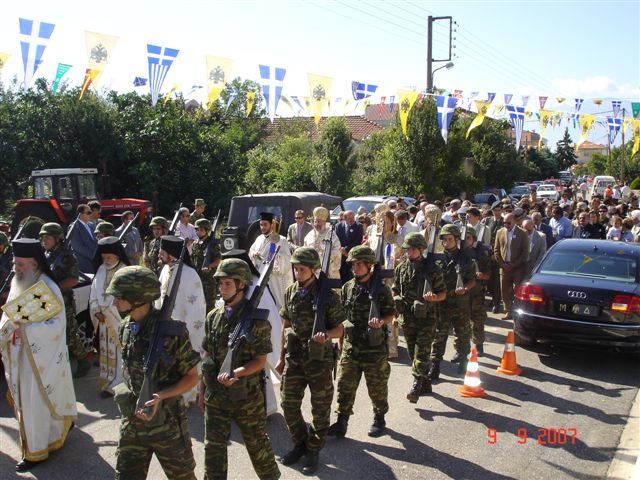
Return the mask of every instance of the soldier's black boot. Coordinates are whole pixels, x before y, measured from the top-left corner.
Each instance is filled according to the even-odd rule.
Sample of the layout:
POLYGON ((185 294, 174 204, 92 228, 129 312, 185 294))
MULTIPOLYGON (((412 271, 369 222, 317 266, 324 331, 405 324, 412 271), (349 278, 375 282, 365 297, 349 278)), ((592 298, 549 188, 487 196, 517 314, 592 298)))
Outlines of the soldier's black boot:
POLYGON ((440 362, 438 361, 432 361, 431 366, 430 366, 427 378, 428 378, 430 382, 433 382, 439 379, 440 371, 440 362))
POLYGON ((339 414, 336 422, 330 426, 327 435, 330 436, 335 437, 339 439, 345 437, 347 431, 348 425, 348 421, 349 417, 343 414, 339 414))
POLYGON ((377 437, 381 436, 384 432, 386 428, 385 414, 379 413, 375 414, 373 423, 372 424, 368 431, 368 436, 373 437, 377 437))
POLYGON ((291 465, 299 461, 306 453, 306 447, 304 443, 295 446, 290 452, 281 457, 280 462, 284 465, 291 465))
POLYGON ((306 456, 306 460, 301 472, 305 475, 313 475, 317 471, 319 463, 319 452, 307 452, 306 456))
POLYGON ((407 399, 412 403, 417 403, 419 397, 422 390, 423 378, 414 378, 411 390, 407 395, 407 399))
POLYGON ((432 386, 431 381, 427 378, 423 378, 423 380, 421 394, 425 395, 427 394, 431 394, 432 392, 432 386))

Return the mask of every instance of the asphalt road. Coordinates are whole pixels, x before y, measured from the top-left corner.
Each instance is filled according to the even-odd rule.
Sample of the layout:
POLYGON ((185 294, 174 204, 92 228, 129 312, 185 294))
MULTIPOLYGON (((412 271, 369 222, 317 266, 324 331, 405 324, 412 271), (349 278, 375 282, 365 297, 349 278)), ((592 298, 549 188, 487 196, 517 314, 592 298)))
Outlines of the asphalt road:
MULTIPOLYGON (((463 380, 455 375, 455 365, 443 361, 441 381, 434 386, 434 395, 422 397, 416 406, 405 399, 411 381, 406 352, 401 348, 401 361, 392 363, 390 386, 390 411, 387 416, 388 434, 376 439, 367 438, 366 432, 372 419, 372 411, 363 380, 359 390, 347 437, 342 440, 329 439, 321 455, 322 466, 317 477, 325 479, 518 479, 605 478, 640 383, 637 358, 541 346, 531 351, 517 348, 518 363, 523 370, 521 376, 511 377, 495 373, 502 355, 506 333, 512 323, 490 318, 487 327, 486 355, 480 359, 480 375, 488 396, 484 398, 462 398, 457 391, 463 380), (565 437, 554 433, 560 429, 567 430, 566 444, 559 444, 565 437)), ((113 400, 99 398, 96 385, 97 367, 87 377, 76 381, 79 418, 63 449, 30 473, 19 476, 12 472, 20 456, 17 425, 3 395, 0 401, 0 478, 77 479, 112 479, 118 433, 117 411, 113 400)), ((238 432, 234 428, 229 449, 229 479, 256 478, 238 432)), ((189 417, 198 478, 203 478, 203 416, 193 407, 189 417)), ((268 429, 277 456, 283 454, 291 447, 283 416, 279 413, 269 417, 268 429)), ((293 468, 281 467, 282 479, 304 478, 298 464, 293 468)), ((148 479, 166 478, 154 458, 148 479)), ((305 398, 304 408, 308 419, 311 406, 305 398)), ((450 338, 446 359, 451 357, 453 350, 450 338)))

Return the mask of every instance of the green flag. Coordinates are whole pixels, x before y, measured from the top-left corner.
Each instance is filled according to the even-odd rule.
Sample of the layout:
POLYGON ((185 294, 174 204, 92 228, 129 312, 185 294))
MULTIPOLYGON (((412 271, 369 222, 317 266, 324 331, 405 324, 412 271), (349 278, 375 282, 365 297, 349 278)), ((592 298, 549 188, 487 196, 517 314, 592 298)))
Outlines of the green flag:
POLYGON ((52 91, 53 95, 55 95, 61 81, 63 77, 72 67, 72 65, 59 63, 57 69, 56 75, 52 87, 52 91))

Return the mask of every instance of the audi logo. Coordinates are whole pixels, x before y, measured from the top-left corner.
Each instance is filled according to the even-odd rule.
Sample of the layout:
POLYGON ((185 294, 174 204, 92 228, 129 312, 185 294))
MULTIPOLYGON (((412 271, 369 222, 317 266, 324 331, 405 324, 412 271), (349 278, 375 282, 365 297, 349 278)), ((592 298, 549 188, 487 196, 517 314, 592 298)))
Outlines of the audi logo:
POLYGON ((569 298, 585 299, 588 297, 587 296, 586 292, 578 291, 574 291, 569 290, 567 293, 569 298))

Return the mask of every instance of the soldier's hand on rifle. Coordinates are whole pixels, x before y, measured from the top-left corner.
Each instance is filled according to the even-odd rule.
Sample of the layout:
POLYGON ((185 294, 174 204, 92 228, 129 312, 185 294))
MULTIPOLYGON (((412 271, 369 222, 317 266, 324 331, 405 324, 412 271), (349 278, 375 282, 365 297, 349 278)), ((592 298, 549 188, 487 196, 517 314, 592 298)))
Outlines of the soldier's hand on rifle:
POLYGON ((153 393, 153 398, 146 402, 145 403, 145 409, 140 409, 135 412, 136 416, 137 417, 144 421, 150 421, 155 415, 157 410, 160 405, 162 400, 159 394, 153 393), (149 407, 151 410, 149 413, 147 410, 149 407))
POLYGON ((285 360, 284 357, 280 357, 275 367, 275 371, 280 375, 282 375, 284 368, 285 364, 285 360))
POLYGON ((457 288, 454 293, 459 296, 465 295, 467 293, 467 289, 465 288, 457 288))
POLYGON ((217 381, 222 384, 226 387, 229 387, 239 380, 236 376, 232 376, 227 372, 226 372, 219 374, 217 377, 217 381))
POLYGON ((428 302, 437 302, 438 300, 438 295, 431 291, 429 291, 423 295, 424 300, 428 302))
POLYGON ((374 329, 378 329, 382 328, 385 324, 384 320, 376 318, 371 318, 368 322, 368 326, 374 329))
POLYGON ((311 338, 316 342, 322 344, 326 343, 329 339, 329 335, 325 332, 318 332, 311 338))

